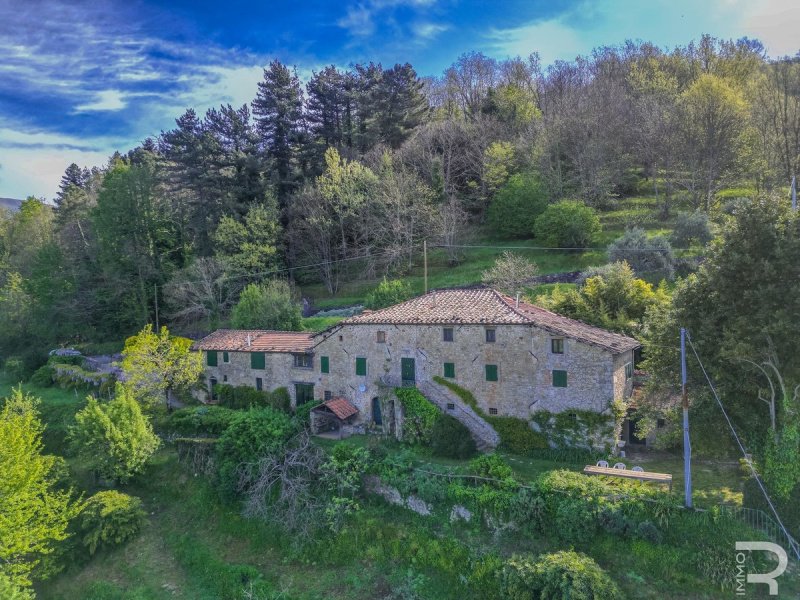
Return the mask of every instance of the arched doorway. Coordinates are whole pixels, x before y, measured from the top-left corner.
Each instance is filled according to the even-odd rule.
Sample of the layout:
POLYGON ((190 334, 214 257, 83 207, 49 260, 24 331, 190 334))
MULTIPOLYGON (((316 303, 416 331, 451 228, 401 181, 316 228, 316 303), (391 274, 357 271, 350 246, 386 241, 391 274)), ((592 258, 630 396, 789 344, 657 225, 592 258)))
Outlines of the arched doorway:
POLYGON ((377 425, 382 425, 382 420, 381 405, 380 400, 377 396, 372 399, 372 418, 373 422, 377 425))

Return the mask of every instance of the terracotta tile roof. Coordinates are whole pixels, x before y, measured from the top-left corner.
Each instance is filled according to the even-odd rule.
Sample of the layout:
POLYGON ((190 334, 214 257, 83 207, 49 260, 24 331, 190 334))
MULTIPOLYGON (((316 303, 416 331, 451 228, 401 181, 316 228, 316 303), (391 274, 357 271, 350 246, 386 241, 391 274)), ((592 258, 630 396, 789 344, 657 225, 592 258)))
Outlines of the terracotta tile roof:
POLYGON ((339 325, 356 324, 485 324, 489 325, 514 324, 532 325, 554 333, 600 347, 616 354, 639 347, 637 340, 577 321, 524 302, 517 304, 515 300, 490 288, 476 287, 437 290, 390 307, 357 315, 342 321, 339 325))
POLYGON ((323 403, 320 407, 317 407, 313 410, 318 410, 323 407, 327 408, 332 413, 341 420, 345 420, 350 417, 357 414, 359 412, 357 408, 346 399, 342 397, 335 397, 330 400, 323 403))
POLYGON ((304 332, 292 332, 261 330, 239 330, 219 329, 194 344, 193 349, 202 350, 295 353, 301 353, 309 351, 312 346, 312 334, 304 332))

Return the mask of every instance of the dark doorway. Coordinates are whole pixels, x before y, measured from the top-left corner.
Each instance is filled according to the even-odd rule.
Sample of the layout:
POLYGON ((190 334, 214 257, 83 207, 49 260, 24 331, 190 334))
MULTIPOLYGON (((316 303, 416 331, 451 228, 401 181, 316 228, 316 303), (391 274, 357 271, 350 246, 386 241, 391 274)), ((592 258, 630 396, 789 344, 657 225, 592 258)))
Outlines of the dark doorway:
POLYGON ((627 435, 627 443, 631 445, 646 445, 646 438, 642 438, 636 435, 636 427, 638 423, 639 419, 626 419, 627 435))
POLYGON ((377 397, 372 398, 372 414, 373 422, 377 425, 382 425, 382 416, 380 399, 377 397))
POLYGON ((401 358, 401 374, 402 384, 411 386, 415 385, 415 359, 411 358, 401 358))

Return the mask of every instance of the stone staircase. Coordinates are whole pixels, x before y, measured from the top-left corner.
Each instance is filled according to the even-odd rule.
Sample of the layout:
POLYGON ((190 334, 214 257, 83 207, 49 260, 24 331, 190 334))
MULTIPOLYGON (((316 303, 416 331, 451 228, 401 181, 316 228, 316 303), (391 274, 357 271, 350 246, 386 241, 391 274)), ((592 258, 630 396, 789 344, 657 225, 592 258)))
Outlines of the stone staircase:
POLYGON ((424 382, 417 385, 421 393, 445 413, 451 415, 467 427, 476 443, 477 448, 482 452, 490 452, 500 444, 500 437, 496 431, 468 405, 449 389, 434 382, 424 382))
MULTIPOLYGON (((443 412, 452 416, 461 422, 470 432, 476 444, 477 449, 482 452, 490 452, 496 448, 500 442, 499 434, 468 405, 449 389, 434 382, 416 382, 415 387, 431 402, 443 412)), ((380 378, 381 383, 389 387, 400 387, 407 384, 386 376, 380 378)))

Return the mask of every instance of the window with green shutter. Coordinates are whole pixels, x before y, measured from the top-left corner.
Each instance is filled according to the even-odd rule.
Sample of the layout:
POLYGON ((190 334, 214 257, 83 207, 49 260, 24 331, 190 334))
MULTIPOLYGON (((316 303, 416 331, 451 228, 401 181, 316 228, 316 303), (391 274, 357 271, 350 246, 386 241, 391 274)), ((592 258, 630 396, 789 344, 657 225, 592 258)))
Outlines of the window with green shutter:
POLYGON ((366 376, 367 372, 367 359, 363 357, 356 357, 356 376, 366 376))
POLYGON ((447 362, 445 363, 444 364, 444 377, 449 378, 455 378, 455 368, 454 363, 447 362))
POLYGON ((552 383, 553 387, 567 387, 567 372, 564 370, 552 370, 552 383))
POLYGON ((498 381, 498 369, 497 365, 487 364, 485 367, 485 373, 486 381, 494 382, 498 381))
POLYGON ((329 357, 327 356, 321 356, 320 359, 320 365, 321 373, 326 373, 326 374, 330 372, 329 367, 329 357))
POLYGON ((223 362, 225 363, 229 363, 229 354, 226 350, 224 353, 223 351, 223 362))
POLYGON ((251 369, 265 369, 265 354, 262 352, 250 352, 251 362, 251 369))
POLYGON ((207 361, 207 366, 211 366, 216 367, 218 363, 218 355, 217 351, 207 351, 206 355, 207 361))
POLYGON ((299 406, 308 402, 312 402, 314 399, 314 384, 309 384, 299 383, 295 385, 295 396, 296 406, 299 406))

